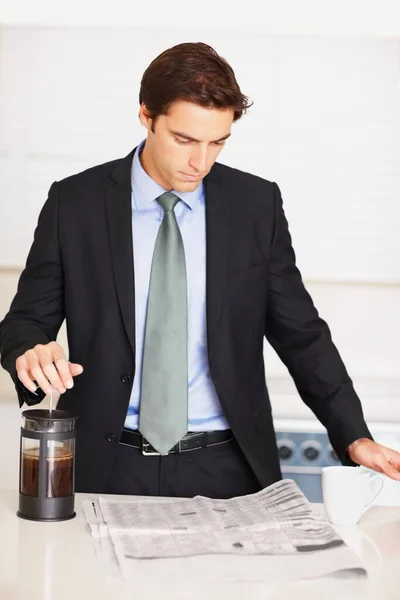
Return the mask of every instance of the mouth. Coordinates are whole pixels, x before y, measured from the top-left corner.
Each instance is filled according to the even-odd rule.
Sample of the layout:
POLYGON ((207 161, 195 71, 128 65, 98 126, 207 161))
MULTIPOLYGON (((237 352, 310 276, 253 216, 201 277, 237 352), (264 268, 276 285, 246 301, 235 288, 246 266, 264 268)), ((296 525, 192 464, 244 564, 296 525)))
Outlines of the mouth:
POLYGON ((180 172, 184 177, 191 181, 197 181, 201 179, 201 176, 197 175, 192 175, 181 172, 180 172))

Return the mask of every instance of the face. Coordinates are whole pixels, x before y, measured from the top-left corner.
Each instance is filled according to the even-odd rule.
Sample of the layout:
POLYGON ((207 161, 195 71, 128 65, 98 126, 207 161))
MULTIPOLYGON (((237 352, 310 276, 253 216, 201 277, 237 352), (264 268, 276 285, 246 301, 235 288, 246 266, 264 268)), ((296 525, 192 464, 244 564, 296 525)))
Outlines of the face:
POLYGON ((158 183, 168 191, 173 189, 183 192, 194 191, 211 169, 230 134, 234 113, 233 109, 209 109, 187 101, 177 101, 170 107, 168 115, 161 115, 157 118, 152 131, 152 122, 147 113, 145 105, 141 105, 139 116, 141 123, 147 130, 147 138, 141 157, 141 163, 146 172, 158 183))

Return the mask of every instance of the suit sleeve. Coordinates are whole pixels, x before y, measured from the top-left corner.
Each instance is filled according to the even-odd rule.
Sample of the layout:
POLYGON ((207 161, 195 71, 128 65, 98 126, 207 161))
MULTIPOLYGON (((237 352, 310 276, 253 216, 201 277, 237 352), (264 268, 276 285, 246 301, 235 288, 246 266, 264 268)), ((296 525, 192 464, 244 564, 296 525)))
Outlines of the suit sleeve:
POLYGON ((14 382, 19 401, 20 407, 25 403, 30 406, 39 403, 46 394, 39 388, 36 393, 30 392, 18 379, 15 364, 18 357, 38 344, 47 344, 51 341, 55 340, 64 318, 64 279, 58 239, 58 208, 57 185, 55 181, 50 188, 47 200, 40 213, 37 226, 35 230, 33 243, 29 252, 25 267, 19 279, 17 292, 5 317, 0 323, 0 354, 2 367, 8 371, 14 382))
POLYGON ((361 404, 337 349, 332 340, 330 331, 326 322, 320 318, 311 298, 304 285, 296 261, 279 187, 273 181, 275 214, 275 225, 271 248, 269 280, 269 297, 266 321, 266 337, 288 369, 291 376, 302 399, 327 430, 331 444, 343 464, 354 465, 346 452, 347 447, 355 440, 361 438, 372 438, 364 419, 361 404))

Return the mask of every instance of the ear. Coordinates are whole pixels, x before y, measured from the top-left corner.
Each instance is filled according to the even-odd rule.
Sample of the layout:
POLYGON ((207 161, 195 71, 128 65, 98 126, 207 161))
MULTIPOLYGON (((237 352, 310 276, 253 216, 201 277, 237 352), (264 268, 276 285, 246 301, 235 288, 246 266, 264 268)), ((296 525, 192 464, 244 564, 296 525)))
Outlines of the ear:
POLYGON ((141 123, 147 130, 151 130, 152 119, 150 118, 149 113, 144 103, 142 102, 140 107, 139 114, 139 118, 141 123))

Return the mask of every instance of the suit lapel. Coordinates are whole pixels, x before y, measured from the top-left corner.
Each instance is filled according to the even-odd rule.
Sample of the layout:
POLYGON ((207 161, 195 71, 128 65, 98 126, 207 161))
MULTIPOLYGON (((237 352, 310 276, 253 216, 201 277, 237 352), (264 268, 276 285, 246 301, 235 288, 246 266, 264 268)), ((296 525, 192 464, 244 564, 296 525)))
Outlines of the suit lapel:
POLYGON ((217 165, 214 165, 210 172, 204 180, 206 201, 206 295, 207 329, 208 344, 210 349, 216 332, 227 282, 228 267, 227 263, 228 255, 229 229, 229 207, 228 196, 226 192, 217 165))
POLYGON ((115 184, 105 190, 106 215, 115 284, 123 321, 135 358, 135 297, 132 228, 131 183, 131 163, 136 148, 126 157, 119 161, 110 175, 115 184))
MULTIPOLYGON (((113 270, 118 299, 124 325, 135 357, 135 295, 132 227, 131 186, 131 164, 136 147, 129 155, 117 163, 110 175, 114 184, 105 190, 106 215, 113 270)), ((211 345, 219 320, 227 279, 229 205, 226 194, 224 195, 222 179, 216 164, 204 180, 206 201, 206 303, 208 344, 211 345)))

